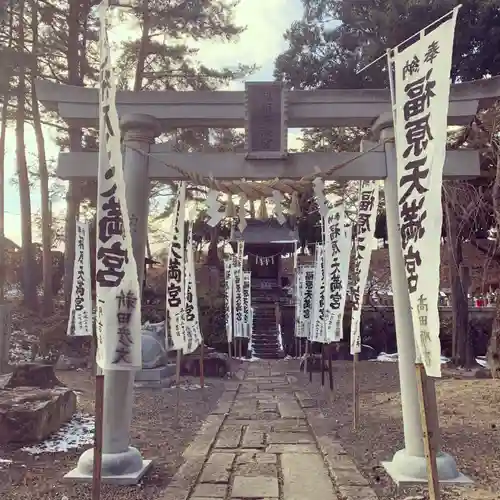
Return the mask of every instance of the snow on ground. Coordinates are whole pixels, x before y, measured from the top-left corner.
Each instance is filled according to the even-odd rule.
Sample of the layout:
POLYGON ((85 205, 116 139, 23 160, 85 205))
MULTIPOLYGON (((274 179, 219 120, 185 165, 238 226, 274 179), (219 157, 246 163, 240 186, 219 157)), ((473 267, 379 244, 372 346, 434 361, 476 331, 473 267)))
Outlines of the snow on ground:
POLYGON ((245 362, 253 362, 260 361, 261 359, 252 355, 252 357, 250 358, 243 357, 239 358, 240 357, 232 358, 232 359, 245 362))
POLYGON ((0 469, 9 465, 13 463, 13 461, 9 459, 4 459, 0 458, 0 469))
MULTIPOLYGON (((378 356, 374 361, 385 362, 398 362, 398 353, 389 354, 382 352, 378 356)), ((481 366, 487 368, 488 366, 487 362, 484 356, 480 356, 476 358, 476 362, 481 366)), ((450 359, 441 355, 441 364, 449 363, 450 359)))
POLYGON ((36 455, 44 453, 48 453, 65 452, 71 449, 79 448, 94 443, 94 417, 90 415, 81 413, 76 413, 71 421, 65 424, 54 434, 44 441, 36 445, 32 446, 23 447, 22 450, 32 455, 36 455))

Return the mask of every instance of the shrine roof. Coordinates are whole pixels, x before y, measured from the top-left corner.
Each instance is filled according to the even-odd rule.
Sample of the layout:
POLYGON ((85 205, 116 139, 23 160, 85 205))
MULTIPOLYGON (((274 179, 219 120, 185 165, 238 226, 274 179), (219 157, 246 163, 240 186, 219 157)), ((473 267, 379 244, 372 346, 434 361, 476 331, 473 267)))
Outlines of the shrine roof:
POLYGON ((287 245, 298 241, 298 232, 290 227, 286 222, 282 225, 275 219, 262 220, 254 219, 246 219, 247 225, 242 234, 239 230, 235 231, 233 242, 244 240, 245 244, 280 244, 287 245))

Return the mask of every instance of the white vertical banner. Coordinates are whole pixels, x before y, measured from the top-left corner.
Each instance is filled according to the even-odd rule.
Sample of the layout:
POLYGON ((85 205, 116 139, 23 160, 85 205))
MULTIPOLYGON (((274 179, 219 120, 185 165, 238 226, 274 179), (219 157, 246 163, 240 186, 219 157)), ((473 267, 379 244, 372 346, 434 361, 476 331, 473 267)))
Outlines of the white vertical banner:
POLYGON ((200 327, 197 294, 197 288, 195 270, 193 242, 193 222, 190 220, 188 228, 188 235, 186 247, 185 294, 186 344, 185 353, 187 354, 192 352, 200 345, 203 340, 200 327))
POLYGON ((167 315, 166 322, 167 328, 172 340, 175 350, 183 350, 187 348, 185 311, 185 215, 186 181, 180 181, 179 190, 175 206, 172 237, 168 253, 167 264, 166 301, 166 306, 167 315))
POLYGON ((449 18, 428 34, 421 32, 418 40, 402 50, 395 49, 388 62, 394 64, 393 95, 398 182, 399 216, 402 247, 406 269, 417 349, 417 356, 424 365, 428 376, 441 377, 440 326, 438 308, 440 277, 440 249, 442 218, 441 198, 443 169, 446 154, 447 120, 449 102, 451 65, 455 27, 458 8, 454 8, 449 18))
POLYGON ((324 249, 323 245, 316 244, 315 261, 315 271, 313 295, 313 309, 312 336, 311 341, 323 343, 326 341, 325 336, 325 268, 324 249))
POLYGON ((234 319, 235 326, 234 337, 244 337, 243 308, 243 265, 244 245, 244 241, 237 241, 237 251, 235 255, 233 255, 233 264, 232 268, 233 278, 233 284, 234 288, 233 292, 234 302, 233 302, 235 321, 234 319))
POLYGON ((304 338, 312 339, 313 309, 314 281, 315 282, 315 265, 309 265, 303 267, 302 271, 304 276, 303 281, 304 284, 301 309, 302 315, 302 334, 304 338))
POLYGON ((344 229, 344 236, 342 239, 340 246, 341 255, 340 264, 340 277, 343 287, 343 291, 340 303, 339 312, 336 316, 334 328, 335 328, 334 341, 340 341, 343 337, 343 321, 348 288, 348 280, 352 246, 352 226, 349 226, 344 229))
POLYGON ((295 332, 295 336, 299 338, 303 337, 304 329, 304 324, 302 310, 303 312, 303 304, 304 284, 305 286, 304 280, 305 276, 304 267, 300 266, 301 267, 295 267, 295 332))
POLYGON ((244 272, 243 275, 243 325, 244 337, 250 339, 251 335, 251 272, 244 272))
POLYGON ((70 313, 67 332, 67 336, 92 336, 93 330, 92 308, 91 285, 90 242, 89 233, 89 224, 85 222, 76 221, 75 254, 70 313))
POLYGON ((141 368, 141 299, 136 262, 133 253, 122 163, 121 138, 118 115, 116 107, 116 82, 110 54, 110 48, 107 32, 107 22, 109 2, 104 0, 99 8, 100 28, 99 117, 99 145, 97 211, 96 274, 97 311, 96 320, 97 349, 96 360, 100 368, 110 370, 132 370, 141 368))
POLYGON ((341 264, 346 258, 345 234, 344 226, 345 224, 345 214, 343 205, 338 205, 328 210, 325 220, 325 241, 324 250, 325 272, 325 341, 330 342, 337 341, 336 330, 337 320, 339 315, 343 314, 343 309, 342 304, 346 302, 342 300, 346 293, 346 289, 342 282, 341 271, 341 264))
POLYGON ((354 246, 354 266, 351 291, 352 313, 350 338, 351 340, 350 351, 352 355, 361 352, 361 335, 360 326, 364 294, 368 275, 372 250, 376 248, 375 228, 376 222, 379 199, 379 187, 377 181, 363 181, 361 184, 360 197, 358 208, 356 227, 356 234, 354 246))
POLYGON ((232 261, 231 257, 224 260, 224 277, 225 299, 225 310, 226 330, 226 334, 228 343, 232 343, 233 339, 233 284, 232 261))

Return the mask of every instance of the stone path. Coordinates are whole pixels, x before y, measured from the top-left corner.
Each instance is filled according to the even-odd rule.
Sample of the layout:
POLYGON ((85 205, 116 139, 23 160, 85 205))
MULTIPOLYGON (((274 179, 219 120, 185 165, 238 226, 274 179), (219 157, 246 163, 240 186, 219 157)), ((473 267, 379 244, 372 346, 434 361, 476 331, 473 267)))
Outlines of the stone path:
POLYGON ((305 500, 309 499, 328 500, 376 500, 377 497, 340 444, 326 435, 326 420, 314 401, 305 393, 293 388, 293 378, 278 370, 279 363, 250 363, 244 380, 239 382, 229 381, 216 411, 208 417, 197 436, 184 452, 186 461, 173 478, 161 500, 305 500))

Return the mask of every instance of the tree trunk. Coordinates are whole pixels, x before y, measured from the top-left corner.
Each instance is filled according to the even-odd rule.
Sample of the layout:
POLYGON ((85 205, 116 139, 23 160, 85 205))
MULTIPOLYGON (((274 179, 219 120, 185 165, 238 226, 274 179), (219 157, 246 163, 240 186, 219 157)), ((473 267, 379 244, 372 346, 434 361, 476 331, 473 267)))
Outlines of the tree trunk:
POLYGON ((33 39, 32 48, 32 57, 33 61, 31 73, 32 84, 31 88, 32 96, 32 104, 33 126, 35 132, 37 148, 40 180, 41 202, 42 236, 43 288, 44 293, 42 309, 44 315, 49 316, 53 311, 53 294, 52 279, 53 271, 52 266, 51 239, 51 221, 49 187, 49 176, 47 166, 45 147, 45 142, 42 128, 40 112, 36 92, 35 81, 38 76, 38 68, 36 54, 38 47, 38 7, 37 0, 32 2, 32 35, 33 39))
POLYGON ((217 226, 210 229, 210 241, 209 246, 207 252, 206 264, 210 266, 215 266, 219 267, 221 263, 219 259, 217 246, 218 242, 219 232, 217 226))
POLYGON ((458 221, 452 207, 446 201, 448 267, 451 292, 452 320, 452 362, 458 366, 466 366, 465 346, 467 345, 469 333, 468 314, 468 284, 462 283, 460 275, 460 269, 463 260, 462 249, 462 242, 458 227, 458 221))
POLYGON ((461 317, 466 326, 464 335, 459 335, 457 338, 457 351, 461 366, 462 365, 467 369, 472 369, 476 363, 475 362, 474 349, 473 347, 471 331, 469 327, 469 309, 468 292, 471 286, 470 269, 462 264, 460 267, 460 279, 465 300, 461 308, 461 317))
POLYGON ((149 38, 149 0, 143 0, 142 10, 143 12, 143 20, 141 36, 138 54, 136 69, 135 74, 133 92, 139 92, 142 88, 142 83, 144 74, 145 66, 145 61, 147 54, 147 49, 149 38))
POLYGON ((5 195, 4 191, 5 181, 5 147, 7 123, 7 114, 9 98, 8 91, 3 95, 4 101, 1 117, 0 142, 0 304, 4 303, 5 279, 6 272, 5 265, 5 195))
POLYGON ((21 212, 22 253, 23 263, 23 274, 22 283, 24 302, 27 307, 33 310, 37 309, 37 292, 35 280, 33 252, 31 216, 31 204, 28 171, 26 158, 25 133, 24 129, 25 119, 26 81, 25 25, 24 23, 25 1, 21 0, 18 7, 19 11, 18 40, 18 77, 16 123, 16 161, 18 174, 21 212))
MULTIPOLYGON (((492 327, 492 331, 487 353, 487 361, 493 378, 500 376, 500 295, 497 294, 495 316, 492 327)), ((496 174, 492 193, 493 207, 495 219, 495 224, 497 232, 497 248, 500 231, 500 152, 497 147, 493 143, 494 152, 496 156, 496 174)))
MULTIPOLYGON (((5 261, 5 172, 5 158, 6 136, 7 129, 8 105, 10 101, 10 81, 12 76, 10 63, 8 73, 5 78, 6 86, 5 92, 3 96, 3 104, 1 116, 0 135, 0 304, 4 303, 5 281, 6 274, 5 261)), ((10 8, 9 17, 8 48, 11 49, 13 44, 13 12, 10 8)))
MULTIPOLYGON (((78 216, 80 199, 78 185, 78 181, 69 180, 66 198, 65 250, 65 266, 64 287, 65 309, 69 310, 71 299, 75 252, 76 222, 78 216)), ((82 7, 81 2, 73 1, 69 2, 68 25, 68 46, 67 51, 68 81, 69 85, 83 86, 83 76, 81 66, 83 56, 80 47, 80 22, 81 18, 86 19, 88 12, 82 12, 84 8, 89 9, 91 6, 82 7)), ((69 135, 70 151, 74 152, 81 151, 82 147, 82 131, 78 128, 69 128, 69 135)))
POLYGON ((254 200, 250 200, 250 205, 249 209, 250 217, 253 219, 255 219, 256 215, 255 206, 254 200))

